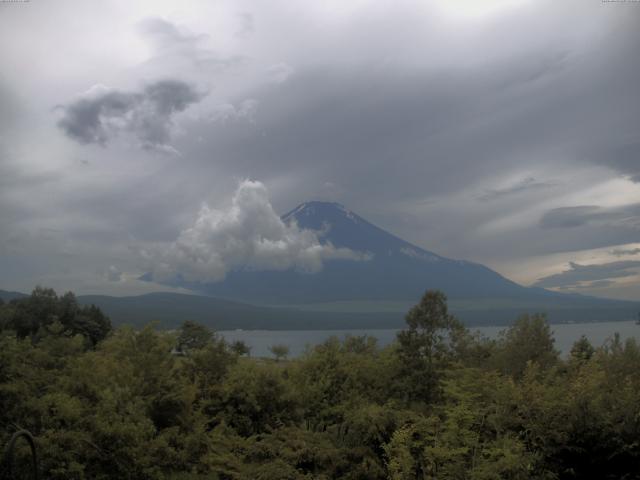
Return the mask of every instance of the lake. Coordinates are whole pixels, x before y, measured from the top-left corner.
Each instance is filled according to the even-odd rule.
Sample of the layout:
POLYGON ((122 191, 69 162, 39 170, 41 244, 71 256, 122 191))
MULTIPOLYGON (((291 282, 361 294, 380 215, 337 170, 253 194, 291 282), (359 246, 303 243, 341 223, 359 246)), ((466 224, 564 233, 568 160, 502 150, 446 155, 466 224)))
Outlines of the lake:
MULTIPOLYGON (((360 329, 356 330, 298 330, 282 331, 260 330, 245 330, 223 331, 218 332, 229 342, 241 340, 251 347, 251 356, 266 357, 272 356, 269 350, 270 346, 277 344, 287 345, 290 349, 290 357, 298 356, 303 353, 308 345, 317 345, 334 335, 342 340, 346 335, 358 336, 367 335, 376 337, 380 346, 385 346, 395 340, 397 329, 360 329)), ((564 355, 568 354, 573 344, 581 335, 585 335, 595 347, 600 346, 616 332, 620 334, 622 340, 632 337, 640 338, 640 325, 636 325, 634 321, 617 322, 557 324, 550 325, 554 335, 556 348, 564 355)), ((484 327, 471 328, 472 331, 478 331, 490 338, 496 338, 499 332, 505 328, 504 326, 488 326, 484 327)))

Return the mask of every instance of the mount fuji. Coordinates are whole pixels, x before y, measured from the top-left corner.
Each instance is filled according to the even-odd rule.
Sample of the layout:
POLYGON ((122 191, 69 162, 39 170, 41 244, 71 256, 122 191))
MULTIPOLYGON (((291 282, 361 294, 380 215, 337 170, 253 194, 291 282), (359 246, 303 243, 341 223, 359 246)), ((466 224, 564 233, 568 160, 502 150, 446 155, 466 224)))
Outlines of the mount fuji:
MULTIPOLYGON (((376 226, 338 203, 311 201, 302 204, 281 217, 284 223, 315 231, 321 243, 349 249, 360 253, 360 260, 346 259, 326 260, 320 273, 305 273, 292 269, 281 271, 231 270, 222 281, 211 283, 188 282, 178 277, 165 284, 185 288, 204 296, 197 303, 193 295, 174 295, 157 309, 158 297, 131 297, 128 302, 137 302, 136 316, 158 318, 159 314, 197 319, 210 323, 210 317, 221 308, 218 303, 223 302, 224 317, 238 328, 316 328, 384 328, 401 326, 404 313, 429 289, 441 289, 448 297, 451 311, 469 325, 493 325, 508 324, 524 313, 544 312, 552 322, 581 322, 627 320, 635 318, 640 307, 638 302, 604 299, 522 286, 481 264, 447 258, 414 245, 376 226), (242 302, 230 309, 225 302, 242 302)), ((107 313, 119 314, 113 303, 124 312, 132 309, 123 303, 123 299, 103 301, 107 313)), ((151 274, 146 274, 141 279, 152 280, 151 274)), ((101 299, 90 299, 101 306, 101 299)))
POLYGON ((223 281, 205 284, 175 280, 172 285, 185 287, 203 294, 238 301, 272 305, 295 305, 334 302, 396 302, 406 306, 416 301, 428 288, 441 290, 452 300, 476 307, 481 304, 483 310, 489 305, 508 305, 518 308, 525 304, 536 310, 552 305, 573 306, 594 301, 610 306, 618 302, 521 286, 483 265, 468 261, 447 258, 412 244, 374 225, 341 204, 331 202, 311 201, 303 203, 281 217, 285 224, 296 223, 299 228, 316 231, 321 243, 350 249, 363 254, 366 260, 337 259, 325 261, 323 269, 314 274, 300 272, 293 269, 282 271, 259 271, 242 269, 229 272, 223 281))
MULTIPOLYGON (((374 225, 338 203, 311 201, 302 204, 281 217, 285 224, 296 223, 299 228, 316 231, 321 243, 351 250, 363 254, 364 260, 336 259, 325 261, 323 269, 316 273, 306 273, 291 269, 283 271, 259 271, 242 269, 229 272, 223 281, 205 284, 192 283, 176 280, 172 284, 217 297, 263 304, 297 304, 344 301, 413 301, 428 289, 440 289, 452 298, 510 297, 534 294, 533 290, 520 286, 482 265, 467 261, 446 258, 409 243, 374 225)), ((548 293, 543 290, 535 289, 536 294, 548 293)))

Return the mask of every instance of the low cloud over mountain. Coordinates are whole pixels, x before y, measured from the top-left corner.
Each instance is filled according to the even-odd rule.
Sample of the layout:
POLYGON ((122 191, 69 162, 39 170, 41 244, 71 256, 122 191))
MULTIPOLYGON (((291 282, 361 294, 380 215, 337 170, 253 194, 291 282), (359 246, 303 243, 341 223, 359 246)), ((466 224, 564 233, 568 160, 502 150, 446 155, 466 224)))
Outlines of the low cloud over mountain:
POLYGON ((270 202, 266 187, 260 182, 245 180, 240 183, 233 197, 230 208, 223 210, 217 210, 203 205, 193 225, 182 231, 176 241, 167 246, 146 254, 152 264, 153 279, 165 279, 179 276, 187 280, 213 282, 222 280, 230 270, 239 269, 258 271, 295 269, 302 272, 314 273, 322 270, 324 261, 331 259, 368 260, 368 255, 345 248, 336 248, 330 243, 321 244, 316 231, 300 228, 294 223, 285 224, 274 210, 270 202))

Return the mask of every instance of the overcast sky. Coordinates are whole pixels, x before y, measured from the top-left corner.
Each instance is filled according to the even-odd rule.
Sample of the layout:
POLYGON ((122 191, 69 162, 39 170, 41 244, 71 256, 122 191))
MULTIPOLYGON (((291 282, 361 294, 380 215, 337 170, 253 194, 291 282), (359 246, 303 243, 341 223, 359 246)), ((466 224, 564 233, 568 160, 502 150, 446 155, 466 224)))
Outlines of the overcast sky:
MULTIPOLYGON (((440 255, 483 263, 519 283, 640 301, 640 2, 573 0, 321 1, 124 1, 81 2, 33 0, 0 4, 0 289, 30 291, 36 283, 81 293, 134 294, 161 288, 135 279, 156 259, 149 251, 174 248, 213 212, 217 222, 238 203, 243 187, 252 184, 271 212, 282 213, 311 199, 338 201, 386 230, 440 255)), ((302 253, 315 239, 271 225, 302 253)))

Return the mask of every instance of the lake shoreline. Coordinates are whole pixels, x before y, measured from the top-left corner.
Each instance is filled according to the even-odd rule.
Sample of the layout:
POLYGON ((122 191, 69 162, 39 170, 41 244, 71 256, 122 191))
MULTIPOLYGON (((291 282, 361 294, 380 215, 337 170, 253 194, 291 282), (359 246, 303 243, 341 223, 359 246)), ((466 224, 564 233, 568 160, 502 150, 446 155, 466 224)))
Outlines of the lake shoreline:
MULTIPOLYGON (((377 328, 343 329, 319 329, 275 330, 246 330, 242 329, 232 330, 221 330, 216 332, 230 342, 239 340, 245 342, 252 350, 252 356, 263 357, 271 357, 269 347, 276 344, 284 344, 290 348, 290 356, 295 357, 303 354, 307 347, 320 344, 332 337, 344 338, 348 336, 360 336, 365 335, 376 338, 379 346, 384 347, 395 341, 397 332, 403 328, 377 328)), ((550 324, 555 340, 555 345, 562 355, 568 354, 574 342, 584 334, 595 347, 599 347, 616 333, 619 333, 622 340, 632 337, 640 338, 640 326, 636 324, 634 320, 622 321, 571 323, 556 323, 550 324)), ((471 332, 479 332, 489 338, 496 338, 508 325, 467 326, 471 332)))

